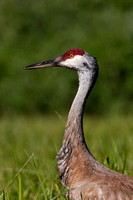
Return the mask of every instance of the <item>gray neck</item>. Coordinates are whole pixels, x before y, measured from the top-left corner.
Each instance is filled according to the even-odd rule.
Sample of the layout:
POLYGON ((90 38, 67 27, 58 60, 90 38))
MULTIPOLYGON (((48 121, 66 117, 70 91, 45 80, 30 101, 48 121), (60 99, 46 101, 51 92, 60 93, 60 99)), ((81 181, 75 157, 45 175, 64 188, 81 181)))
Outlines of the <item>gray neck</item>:
POLYGON ((73 121, 82 122, 83 113, 84 109, 85 101, 87 97, 89 92, 91 89, 93 84, 92 75, 89 71, 87 72, 82 73, 80 72, 78 73, 79 79, 79 86, 78 90, 71 107, 70 111, 69 112, 67 125, 71 120, 71 122, 73 121))
POLYGON ((83 125, 83 115, 85 103, 88 96, 95 83, 97 75, 95 71, 90 71, 89 70, 82 72, 78 72, 79 82, 79 87, 76 95, 72 104, 71 108, 69 112, 67 124, 66 123, 65 135, 72 134, 72 132, 67 130, 70 128, 68 127, 72 128, 72 126, 73 126, 77 127, 76 134, 77 132, 80 136, 80 139, 82 139, 84 143, 85 141, 84 142, 83 125))

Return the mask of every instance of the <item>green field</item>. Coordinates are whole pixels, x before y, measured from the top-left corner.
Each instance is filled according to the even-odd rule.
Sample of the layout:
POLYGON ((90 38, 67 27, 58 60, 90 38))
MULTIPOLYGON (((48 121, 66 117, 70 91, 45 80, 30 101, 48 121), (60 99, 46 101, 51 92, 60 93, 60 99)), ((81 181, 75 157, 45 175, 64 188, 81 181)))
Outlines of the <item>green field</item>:
MULTIPOLYGON (((45 199, 65 199, 64 191, 58 180, 58 173, 56 169, 56 161, 54 158, 56 154, 60 149, 66 121, 67 118, 56 114, 52 116, 15 116, 1 117, 0 122, 0 181, 1 199, 25 200, 36 199, 40 200, 45 199)), ((84 126, 85 136, 88 146, 95 157, 101 162, 115 170, 122 172, 129 175, 133 176, 133 150, 133 118, 131 115, 127 116, 119 116, 115 116, 105 117, 85 116, 84 121, 84 126)))

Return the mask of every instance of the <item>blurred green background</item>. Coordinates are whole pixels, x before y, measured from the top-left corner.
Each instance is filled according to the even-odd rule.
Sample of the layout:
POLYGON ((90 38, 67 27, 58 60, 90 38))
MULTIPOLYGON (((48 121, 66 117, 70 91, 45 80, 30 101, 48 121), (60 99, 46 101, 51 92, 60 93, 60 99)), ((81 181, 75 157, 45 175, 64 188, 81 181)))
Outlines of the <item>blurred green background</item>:
POLYGON ((75 72, 64 69, 60 69, 54 68, 29 71, 24 71, 24 66, 56 57, 62 54, 66 51, 72 48, 81 48, 97 58, 100 70, 98 81, 87 103, 86 110, 87 113, 103 114, 105 113, 120 112, 128 113, 133 112, 133 106, 132 102, 133 98, 133 2, 130 0, 107 0, 79 0, 73 1, 53 0, 22 0, 1 0, 0 3, 0 114, 19 113, 52 113, 56 112, 63 113, 67 113, 78 86, 78 81, 75 72))
MULTIPOLYGON (((97 59, 99 66, 99 76, 96 84, 87 102, 84 121, 85 136, 88 147, 96 159, 107 166, 115 170, 133 176, 133 117, 133 27, 133 0, 73 0, 69 1, 59 0, 0 0, 0 199, 31 200, 55 199, 56 195, 62 194, 62 189, 57 177, 56 163, 57 161, 53 159, 61 146, 67 115, 69 109, 78 87, 78 81, 76 72, 71 70, 58 68, 31 70, 24 70, 25 66, 60 56, 68 50, 72 48, 80 48, 86 51, 97 59), (22 167, 27 161, 34 152, 34 156, 26 166, 22 167)), ((63 193, 61 200, 67 199, 63 193)))

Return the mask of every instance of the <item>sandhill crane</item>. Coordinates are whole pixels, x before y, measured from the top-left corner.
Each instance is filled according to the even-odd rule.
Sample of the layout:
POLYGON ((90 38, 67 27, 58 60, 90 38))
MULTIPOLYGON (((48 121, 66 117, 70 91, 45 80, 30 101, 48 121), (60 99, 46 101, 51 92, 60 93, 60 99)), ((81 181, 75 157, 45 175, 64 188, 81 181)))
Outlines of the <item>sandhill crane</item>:
POLYGON ((31 69, 56 66, 60 67, 64 67, 76 70, 78 72, 79 82, 79 87, 69 112, 68 119, 65 130, 62 146, 59 152, 56 157, 58 160, 58 164, 59 176, 62 183, 68 190, 67 194, 71 200, 82 200, 80 199, 89 200, 133 200, 133 178, 123 174, 114 171, 110 169, 103 165, 94 158, 90 151, 87 147, 84 137, 83 128, 83 114, 85 102, 93 87, 96 81, 98 73, 98 65, 96 59, 88 54, 88 53, 80 49, 73 49, 68 51, 64 54, 54 59, 49 60, 39 63, 35 64, 25 67, 25 69, 31 69))

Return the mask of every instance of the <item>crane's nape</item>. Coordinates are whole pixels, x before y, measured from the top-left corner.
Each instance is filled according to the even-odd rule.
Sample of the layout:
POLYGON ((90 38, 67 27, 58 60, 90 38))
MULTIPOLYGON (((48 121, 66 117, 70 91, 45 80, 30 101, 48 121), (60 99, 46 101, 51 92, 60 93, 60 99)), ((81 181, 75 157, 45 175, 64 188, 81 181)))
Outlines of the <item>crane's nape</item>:
POLYGON ((133 200, 133 178, 123 174, 114 171, 110 169, 103 165, 94 158, 87 146, 85 141, 83 129, 83 113, 86 100, 92 89, 96 81, 98 73, 98 65, 96 59, 88 54, 88 53, 80 49, 71 49, 61 56, 54 59, 49 60, 39 63, 27 66, 25 69, 34 69, 46 67, 64 67, 76 70, 78 73, 79 82, 79 86, 78 90, 71 107, 68 117, 61 149, 55 157, 59 160, 57 165, 59 173, 59 177, 62 183, 68 190, 68 195, 71 200, 90 200, 106 200, 104 199, 113 200, 133 200))

